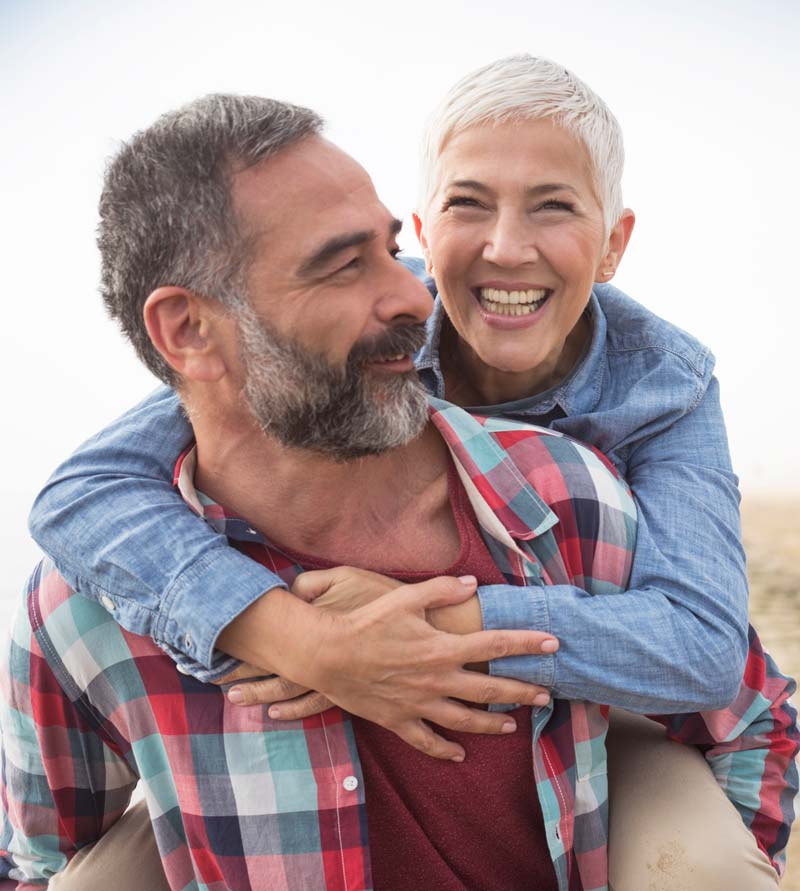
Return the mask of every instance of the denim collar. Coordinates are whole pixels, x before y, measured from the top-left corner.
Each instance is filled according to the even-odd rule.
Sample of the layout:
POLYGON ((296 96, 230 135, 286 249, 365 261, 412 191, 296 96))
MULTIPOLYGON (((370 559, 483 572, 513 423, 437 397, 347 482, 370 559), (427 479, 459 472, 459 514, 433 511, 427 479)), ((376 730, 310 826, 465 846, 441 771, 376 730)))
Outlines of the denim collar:
MULTIPOLYGON (((586 311, 591 329, 591 338, 588 346, 575 368, 566 378, 554 387, 540 394, 521 400, 496 406, 476 406, 469 409, 480 414, 501 414, 510 410, 515 414, 533 409, 538 415, 553 410, 557 405, 567 416, 592 412, 600 399, 606 372, 606 347, 607 321, 596 294, 593 290, 586 311)), ((447 317, 441 301, 437 295, 432 313, 427 322, 427 341, 415 358, 415 364, 425 385, 433 396, 440 399, 445 398, 445 385, 440 363, 440 347, 443 325, 447 317)))

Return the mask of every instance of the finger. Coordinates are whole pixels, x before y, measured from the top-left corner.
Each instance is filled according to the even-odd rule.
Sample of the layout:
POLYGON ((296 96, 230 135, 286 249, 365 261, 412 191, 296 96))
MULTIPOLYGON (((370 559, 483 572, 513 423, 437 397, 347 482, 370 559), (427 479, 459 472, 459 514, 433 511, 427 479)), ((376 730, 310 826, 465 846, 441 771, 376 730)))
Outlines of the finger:
POLYGON ((453 731, 476 734, 509 734, 517 731, 517 724, 514 718, 504 713, 493 713, 468 707, 456 702, 443 701, 437 708, 435 713, 428 716, 430 720, 439 726, 453 731))
POLYGON ((464 576, 460 578, 441 576, 420 583, 404 586, 397 591, 396 596, 406 599, 414 609, 425 610, 461 603, 473 596, 477 588, 477 581, 474 576, 464 576))
POLYGON ((229 700, 235 704, 240 705, 269 704, 295 698, 309 692, 309 688, 298 684, 281 677, 272 677, 258 681, 254 681, 236 686, 227 692, 229 700))
POLYGON ((421 720, 413 720, 395 729, 391 728, 395 733, 409 745, 432 758, 460 762, 464 760, 465 754, 463 747, 446 739, 434 731, 428 724, 421 720))
POLYGON ((487 630, 459 636, 454 634, 451 645, 460 658, 463 658, 463 664, 489 661, 515 655, 549 655, 558 650, 558 640, 546 632, 523 630, 487 630))
POLYGON ((256 678, 263 678, 266 672, 262 669, 249 663, 241 663, 238 667, 223 677, 211 682, 217 685, 225 685, 245 680, 256 678))
POLYGON ((298 720, 318 714, 331 708, 334 704, 323 694, 312 691, 291 700, 277 703, 269 708, 269 718, 280 720, 298 720))
POLYGON ((461 671, 455 679, 456 683, 455 692, 448 692, 449 697, 484 704, 507 703, 517 703, 525 705, 545 706, 550 700, 550 691, 545 687, 513 679, 494 676, 471 671, 461 671))

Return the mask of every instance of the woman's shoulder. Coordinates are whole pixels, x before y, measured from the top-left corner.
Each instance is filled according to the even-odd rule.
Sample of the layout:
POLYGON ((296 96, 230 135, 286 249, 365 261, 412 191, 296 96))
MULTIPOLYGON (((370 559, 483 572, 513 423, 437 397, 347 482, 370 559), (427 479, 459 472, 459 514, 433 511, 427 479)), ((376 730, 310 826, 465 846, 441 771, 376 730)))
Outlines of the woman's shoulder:
POLYGON ((608 284, 595 285, 594 294, 605 318, 606 326, 606 349, 610 357, 624 354, 625 361, 630 361, 636 352, 650 354, 641 358, 650 362, 656 360, 666 365, 685 366, 697 377, 703 380, 710 379, 715 361, 710 349, 689 333, 660 317, 620 290, 608 284))

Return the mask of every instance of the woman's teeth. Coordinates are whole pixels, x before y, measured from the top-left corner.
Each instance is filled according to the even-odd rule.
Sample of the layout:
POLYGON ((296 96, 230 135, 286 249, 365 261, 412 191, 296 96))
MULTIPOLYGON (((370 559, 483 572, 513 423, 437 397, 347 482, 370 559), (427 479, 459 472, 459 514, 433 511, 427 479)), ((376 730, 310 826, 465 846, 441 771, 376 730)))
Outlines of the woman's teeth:
POLYGON ((520 316, 529 314, 534 312, 543 305, 549 293, 546 289, 530 289, 522 291, 508 291, 492 288, 480 288, 480 304, 487 312, 499 315, 520 316))

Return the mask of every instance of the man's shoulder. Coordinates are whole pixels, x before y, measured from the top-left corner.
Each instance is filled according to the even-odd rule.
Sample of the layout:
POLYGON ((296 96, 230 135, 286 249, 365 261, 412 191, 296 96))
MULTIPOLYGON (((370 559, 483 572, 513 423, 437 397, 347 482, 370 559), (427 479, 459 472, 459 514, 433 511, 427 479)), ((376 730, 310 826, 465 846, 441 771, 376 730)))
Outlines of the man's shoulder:
POLYGON ((112 665, 142 654, 139 649, 161 653, 152 641, 128 633, 117 623, 113 615, 114 604, 111 598, 103 605, 75 592, 60 574, 50 559, 45 557, 38 565, 28 583, 25 601, 21 606, 15 636, 20 646, 43 658, 65 692, 73 699, 81 696, 92 680, 112 665))
POLYGON ((577 504, 594 505, 592 513, 612 510, 635 520, 636 508, 629 486, 605 455, 596 448, 564 434, 521 422, 511 422, 498 418, 483 419, 484 426, 517 474, 527 483, 546 504, 558 514, 569 505, 572 512, 577 504))
POLYGON ((609 357, 621 356, 629 363, 634 353, 650 353, 648 360, 652 362, 653 358, 666 366, 685 366, 696 378, 709 379, 714 365, 714 357, 709 348, 688 332, 662 318, 611 284, 597 284, 593 291, 606 321, 606 349, 609 357))
POLYGON ((522 508, 526 500, 542 501, 549 506, 581 501, 619 510, 627 516, 636 517, 635 507, 629 488, 608 459, 595 448, 563 434, 522 421, 497 416, 485 417, 466 413, 463 409, 432 399, 438 410, 434 419, 442 435, 483 495, 495 508, 501 504, 522 508))
POLYGON ((523 473, 531 470, 581 465, 594 469, 599 468, 619 480, 619 475, 611 462, 597 449, 566 434, 523 421, 497 416, 486 417, 475 415, 474 419, 523 473))

